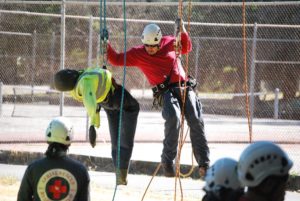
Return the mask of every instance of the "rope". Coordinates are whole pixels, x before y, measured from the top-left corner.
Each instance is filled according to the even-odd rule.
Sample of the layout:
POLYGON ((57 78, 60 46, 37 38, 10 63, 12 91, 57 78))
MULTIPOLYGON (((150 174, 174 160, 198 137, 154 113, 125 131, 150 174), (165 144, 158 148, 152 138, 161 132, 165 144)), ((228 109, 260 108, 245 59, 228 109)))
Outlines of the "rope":
MULTIPOLYGON (((123 7, 124 37, 124 68, 123 72, 122 91, 120 108, 119 119, 118 135, 117 138, 118 138, 117 145, 116 168, 116 183, 112 200, 114 201, 116 195, 117 187, 117 181, 120 176, 120 150, 121 140, 122 120, 123 115, 124 97, 125 84, 126 76, 126 48, 127 50, 126 43, 127 40, 126 35, 126 23, 125 0, 123 0, 123 7)), ((105 37, 109 35, 103 32, 107 31, 106 22, 106 0, 100 0, 100 6, 99 4, 100 13, 99 11, 100 17, 100 37, 101 35, 101 31, 104 38, 101 38, 100 49, 100 54, 102 55, 103 63, 103 68, 106 69, 107 59, 107 42, 108 38, 105 37)))
MULTIPOLYGON (((175 24, 175 29, 174 35, 175 37, 175 41, 174 45, 176 57, 178 58, 180 57, 181 49, 181 34, 179 34, 183 31, 181 30, 180 29, 181 29, 182 25, 182 21, 180 19, 179 24, 175 24), (178 31, 178 27, 176 27, 177 26, 181 27, 178 31)), ((182 19, 182 15, 183 5, 182 0, 180 0, 178 4, 178 18, 181 19, 182 19)), ((178 21, 174 22, 177 23, 178 23, 178 21)))
MULTIPOLYGON (((190 176, 193 172, 194 169, 193 150, 191 154, 192 162, 191 169, 185 174, 184 174, 179 171, 179 173, 180 177, 185 178, 190 176)), ((184 142, 185 142, 189 129, 188 129, 185 135, 184 142)), ((180 152, 181 151, 184 144, 182 144, 180 148, 180 152)))
POLYGON ((159 170, 161 166, 161 163, 159 163, 159 164, 156 168, 154 173, 153 174, 151 179, 147 186, 142 198, 141 201, 143 201, 147 192, 149 188, 151 183, 152 183, 152 181, 156 175, 159 170))
MULTIPOLYGON (((192 7, 191 0, 189 0, 188 9, 188 23, 187 30, 189 34, 190 32, 190 23, 191 19, 192 7)), ((181 174, 181 173, 180 171, 180 176, 183 177, 188 177, 193 173, 194 167, 194 163, 193 165, 194 160, 193 155, 193 150, 191 154, 192 160, 192 166, 190 170, 187 174, 181 174)), ((187 54, 186 57, 186 67, 185 71, 188 72, 189 60, 189 54, 187 54)), ((182 142, 185 142, 188 132, 187 130, 186 136, 185 134, 184 141, 182 142)), ((182 148, 182 146, 180 149, 180 153, 182 148)))
MULTIPOLYGON (((243 24, 242 28, 243 44, 243 59, 244 75, 244 79, 245 81, 244 86, 244 90, 245 94, 248 94, 248 78, 247 59, 247 49, 246 30, 246 11, 245 0, 243 0, 242 9, 243 24)), ((250 117, 249 100, 249 96, 246 95, 245 97, 246 107, 246 111, 248 123, 249 137, 249 141, 251 144, 252 140, 252 128, 250 124, 250 117)))
MULTIPOLYGON (((100 19, 99 34, 101 37, 101 32, 105 30, 107 30, 106 23, 106 0, 100 0, 100 4, 99 6, 100 12, 99 10, 100 19)), ((101 38, 100 36, 100 53, 102 56, 102 65, 104 69, 106 69, 107 61, 107 42, 108 38, 101 38)))
MULTIPOLYGON (((188 176, 193 172, 193 164, 191 170, 186 174, 182 174, 180 171, 180 164, 181 154, 182 148, 185 142, 186 137, 188 132, 187 132, 185 136, 183 138, 184 126, 184 113, 185 113, 184 109, 186 98, 186 94, 187 84, 185 80, 184 82, 184 90, 180 92, 182 102, 181 115, 181 127, 179 137, 178 145, 178 149, 176 163, 176 168, 175 187, 174 200, 176 201, 177 183, 177 179, 179 180, 181 196, 181 200, 183 200, 183 194, 181 182, 180 177, 181 176, 187 177, 188 176)), ((181 62, 181 54, 180 56, 181 51, 179 49, 182 47, 177 45, 182 43, 176 42, 175 45, 175 51, 178 62, 181 62)), ((183 4, 182 0, 179 1, 178 10, 178 15, 179 19, 182 19, 183 13, 183 4)), ((190 31, 190 26, 191 6, 191 1, 189 1, 188 14, 188 34, 190 31)), ((188 53, 186 56, 186 63, 183 67, 187 75, 188 71, 188 53)), ((180 32, 175 36, 177 41, 178 41, 181 36, 182 29, 180 32)), ((182 27, 182 20, 180 20, 180 30, 182 27)), ((181 82, 179 80, 179 87, 181 86, 181 82)), ((192 154, 193 156, 193 151, 192 154)))
POLYGON ((117 150, 117 162, 116 167, 117 165, 117 170, 116 175, 117 173, 116 179, 116 183, 113 197, 113 201, 114 201, 116 193, 117 187, 117 179, 120 175, 120 152, 121 138, 122 122, 124 99, 125 84, 126 76, 126 58, 127 44, 126 46, 127 37, 126 14, 126 2, 127 1, 123 0, 123 19, 124 39, 124 66, 123 70, 122 91, 121 101, 119 119, 118 137, 117 150))

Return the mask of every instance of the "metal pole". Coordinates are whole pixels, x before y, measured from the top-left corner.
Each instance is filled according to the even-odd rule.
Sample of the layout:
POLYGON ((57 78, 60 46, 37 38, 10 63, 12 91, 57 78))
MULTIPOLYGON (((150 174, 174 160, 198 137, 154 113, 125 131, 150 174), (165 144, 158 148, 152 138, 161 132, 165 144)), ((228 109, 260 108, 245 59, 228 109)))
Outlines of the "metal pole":
MULTIPOLYGON (((88 67, 91 67, 92 65, 92 50, 93 44, 92 46, 93 36, 93 18, 94 17, 90 16, 89 25, 89 41, 88 58, 88 67)), ((87 113, 86 115, 86 141, 88 141, 89 137, 89 117, 87 113)))
POLYGON ((3 87, 3 83, 1 81, 0 83, 0 117, 2 117, 2 111, 3 97, 3 89, 2 91, 3 87))
POLYGON ((276 88, 274 94, 275 92, 274 105, 274 119, 278 119, 279 113, 279 92, 280 92, 279 88, 276 88))
POLYGON ((36 30, 34 30, 32 37, 33 43, 32 58, 32 64, 31 79, 31 100, 33 103, 33 97, 34 97, 33 95, 34 91, 33 92, 34 88, 33 90, 34 84, 34 79, 36 68, 36 45, 37 47, 36 42, 37 44, 36 39, 36 30))
MULTIPOLYGON (((47 0, 49 1, 41 0, 40 1, 34 0, 0 0, 0 4, 27 4, 48 5, 58 5, 60 1, 56 0, 47 0)), ((146 1, 144 2, 129 2, 125 3, 128 5, 139 6, 149 6, 149 5, 158 7, 165 6, 177 6, 178 2, 163 2, 163 5, 161 1, 155 2, 150 2, 146 1)), ((272 5, 270 6, 278 5, 276 6, 285 5, 299 5, 299 2, 290 0, 291 1, 270 2, 255 2, 255 4, 252 2, 246 2, 245 6, 246 5, 252 6, 255 5, 265 6, 272 5)), ((193 2, 193 5, 198 6, 241 6, 241 2, 193 2)), ((99 4, 96 0, 92 1, 82 0, 69 0, 65 3, 67 4, 80 5, 89 5, 94 6, 99 4)), ((107 5, 116 5, 121 6, 123 2, 107 2, 107 5)), ((183 5, 187 5, 188 2, 183 2, 183 5)))
POLYGON ((96 53, 97 51, 96 58, 96 66, 100 66, 100 62, 99 64, 100 58, 100 42, 101 38, 100 40, 100 34, 98 34, 97 37, 97 48, 96 53))
MULTIPOLYGON (((62 0, 61 9, 61 56, 60 69, 64 69, 64 68, 65 62, 64 64, 65 58, 65 0, 62 0)), ((62 91, 60 94, 60 116, 63 116, 64 97, 64 93, 62 91)))
POLYGON ((93 43, 92 45, 93 37, 93 18, 94 17, 90 16, 89 23, 89 42, 88 57, 88 67, 91 67, 92 63, 92 51, 93 43))
POLYGON ((254 106, 254 95, 255 77, 255 70, 256 54, 257 36, 257 25, 255 22, 254 27, 253 41, 252 46, 252 56, 251 60, 250 75, 250 125, 252 130, 252 128, 253 116, 255 104, 254 106))
POLYGON ((198 37, 196 47, 196 54, 195 69, 195 75, 194 75, 196 79, 198 78, 198 74, 199 64, 199 59, 200 45, 200 40, 198 37))
POLYGON ((54 62, 55 58, 54 54, 55 46, 56 39, 55 32, 52 32, 52 37, 50 51, 50 65, 51 73, 55 72, 54 71, 54 62))

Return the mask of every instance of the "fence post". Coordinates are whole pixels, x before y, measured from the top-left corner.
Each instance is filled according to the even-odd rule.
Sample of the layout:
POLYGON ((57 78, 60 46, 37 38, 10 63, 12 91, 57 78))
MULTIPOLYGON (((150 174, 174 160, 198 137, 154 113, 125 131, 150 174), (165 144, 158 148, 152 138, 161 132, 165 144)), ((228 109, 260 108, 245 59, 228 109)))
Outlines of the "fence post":
POLYGON ((2 117, 2 110, 3 96, 3 89, 2 91, 3 87, 3 83, 1 81, 0 83, 0 117, 2 117))
POLYGON ((100 53, 101 55, 100 50, 100 43, 101 37, 100 39, 100 34, 97 34, 97 39, 96 54, 96 66, 100 66, 100 62, 99 64, 100 58, 100 53))
POLYGON ((31 102, 35 101, 34 100, 34 80, 36 69, 36 54, 37 40, 37 36, 36 31, 35 29, 32 35, 32 41, 33 45, 32 50, 32 61, 31 78, 31 102))
POLYGON ((274 101, 274 119, 278 119, 279 113, 279 92, 280 92, 279 88, 276 88, 274 92, 275 96, 274 101))
POLYGON ((198 81, 199 83, 198 76, 199 72, 198 74, 199 66, 199 59, 200 45, 200 41, 199 37, 197 37, 196 44, 196 54, 195 59, 196 57, 195 64, 195 72, 194 76, 198 81))
MULTIPOLYGON (((62 0, 61 9, 61 47, 60 64, 60 69, 64 69, 65 68, 64 64, 65 66, 65 0, 62 0)), ((64 97, 64 93, 62 91, 60 94, 60 116, 63 116, 64 97)))
POLYGON ((52 32, 52 36, 50 50, 50 65, 51 73, 55 72, 54 71, 54 67, 55 57, 54 53, 55 51, 55 47, 56 39, 55 32, 52 32))
MULTIPOLYGON (((88 67, 91 67, 92 65, 92 50, 93 44, 92 46, 93 36, 93 18, 94 17, 90 16, 89 21, 89 37, 88 41, 89 41, 88 45, 89 49, 88 50, 88 67)), ((87 113, 86 114, 86 141, 88 141, 89 137, 89 117, 87 113)))
POLYGON ((255 77, 255 70, 256 54, 257 36, 257 23, 255 23, 254 26, 253 40, 252 45, 252 52, 250 72, 250 125, 252 130, 252 125, 254 109, 255 105, 254 104, 254 95, 255 77))
POLYGON ((89 46, 88 53, 88 67, 91 67, 92 63, 92 52, 93 42, 92 44, 93 40, 93 18, 94 17, 90 16, 89 21, 89 37, 88 42, 89 40, 88 48, 89 46))

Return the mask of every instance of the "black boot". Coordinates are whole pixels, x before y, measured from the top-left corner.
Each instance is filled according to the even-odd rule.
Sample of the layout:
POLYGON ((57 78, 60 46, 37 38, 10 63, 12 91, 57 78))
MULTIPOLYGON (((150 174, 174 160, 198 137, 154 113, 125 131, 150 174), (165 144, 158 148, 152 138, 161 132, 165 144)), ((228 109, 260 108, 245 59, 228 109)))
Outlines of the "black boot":
POLYGON ((166 177, 175 177, 176 173, 175 175, 175 169, 173 163, 161 163, 162 165, 163 170, 165 178, 166 177))
POLYGON ((205 178, 208 167, 206 166, 199 166, 199 173, 200 179, 204 180, 204 178, 205 178))

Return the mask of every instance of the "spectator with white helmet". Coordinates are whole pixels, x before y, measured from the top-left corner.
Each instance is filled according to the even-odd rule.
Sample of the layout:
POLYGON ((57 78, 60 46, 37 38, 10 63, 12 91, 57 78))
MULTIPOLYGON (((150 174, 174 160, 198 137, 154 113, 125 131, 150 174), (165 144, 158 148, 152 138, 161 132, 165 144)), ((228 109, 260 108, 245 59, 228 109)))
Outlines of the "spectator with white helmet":
POLYGON ((274 143, 267 141, 259 141, 248 146, 242 153, 239 160, 238 169, 238 177, 240 181, 243 186, 248 187, 245 195, 240 198, 239 201, 283 201, 285 196, 286 185, 288 180, 290 170, 293 165, 293 163, 284 150, 274 143))
POLYGON ((69 120, 63 117, 58 117, 51 121, 46 130, 46 140, 49 145, 44 158, 36 160, 29 165, 26 170, 21 183, 17 198, 17 201, 33 201, 56 200, 85 201, 90 200, 89 184, 90 180, 88 172, 85 166, 79 162, 72 159, 67 156, 67 152, 73 137, 73 127, 69 120))
POLYGON ((108 60, 111 65, 118 66, 137 67, 143 72, 152 88, 154 98, 153 105, 162 107, 162 116, 165 121, 163 148, 161 158, 162 165, 165 177, 175 177, 174 160, 177 154, 178 141, 181 123, 181 113, 184 112, 187 122, 190 127, 190 136, 193 149, 194 155, 199 166, 199 172, 200 176, 204 176, 209 164, 209 150, 205 134, 201 103, 194 90, 196 83, 195 79, 190 79, 185 72, 178 55, 178 48, 180 54, 188 54, 192 49, 192 44, 189 35, 184 27, 184 23, 180 19, 176 21, 176 37, 171 35, 163 36, 161 29, 158 25, 153 23, 146 25, 142 33, 141 39, 142 45, 138 45, 129 49, 126 53, 117 53, 109 41, 107 52, 108 60), (184 88, 187 95, 183 96, 184 88), (173 46, 179 42, 181 43, 177 46, 173 46), (182 97, 187 97, 184 100, 182 97))
POLYGON ((203 196, 202 201, 237 201, 243 193, 243 189, 238 179, 237 170, 237 161, 231 158, 221 158, 216 161, 213 165, 209 167, 205 176, 205 185, 204 189, 205 193, 204 198, 203 196))

